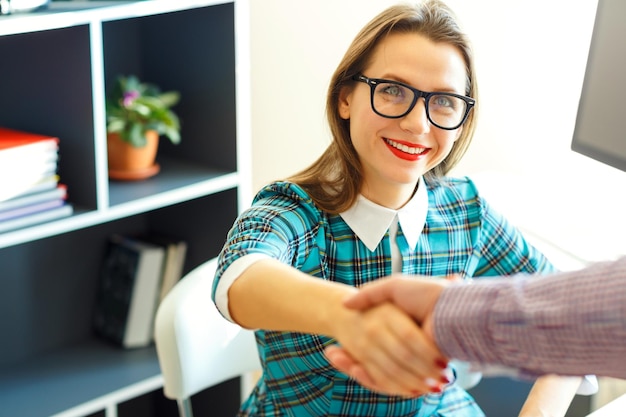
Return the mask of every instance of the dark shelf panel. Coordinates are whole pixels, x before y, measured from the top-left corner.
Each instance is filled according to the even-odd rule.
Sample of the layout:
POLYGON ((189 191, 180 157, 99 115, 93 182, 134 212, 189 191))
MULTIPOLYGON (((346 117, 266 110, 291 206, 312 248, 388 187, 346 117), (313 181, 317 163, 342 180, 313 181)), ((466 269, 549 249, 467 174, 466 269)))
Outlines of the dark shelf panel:
POLYGON ((97 341, 87 343, 39 356, 27 362, 0 369, 0 414, 4 416, 49 416, 104 396, 116 391, 142 382, 160 375, 160 370, 154 347, 132 350, 125 350, 97 341))
POLYGON ((203 166, 197 163, 189 162, 174 158, 167 158, 161 155, 157 161, 161 168, 160 172, 155 176, 146 180, 136 181, 125 181, 109 180, 109 206, 115 206, 121 204, 130 202, 168 192, 208 182, 219 178, 230 173, 203 166))

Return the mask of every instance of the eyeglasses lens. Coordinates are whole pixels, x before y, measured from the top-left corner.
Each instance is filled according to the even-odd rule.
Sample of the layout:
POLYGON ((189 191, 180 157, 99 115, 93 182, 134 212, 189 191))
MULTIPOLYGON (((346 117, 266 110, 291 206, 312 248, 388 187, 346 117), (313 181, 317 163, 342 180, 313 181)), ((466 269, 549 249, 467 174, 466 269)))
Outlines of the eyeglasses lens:
MULTIPOLYGON (((372 103, 376 112, 384 116, 391 117, 401 117, 408 113, 414 105, 417 93, 403 85, 392 83, 381 83, 376 85, 373 95, 372 103)), ((427 95, 428 102, 426 108, 429 119, 435 124, 443 128, 455 128, 460 124, 466 114, 467 104, 464 100, 458 97, 444 93, 427 95)))

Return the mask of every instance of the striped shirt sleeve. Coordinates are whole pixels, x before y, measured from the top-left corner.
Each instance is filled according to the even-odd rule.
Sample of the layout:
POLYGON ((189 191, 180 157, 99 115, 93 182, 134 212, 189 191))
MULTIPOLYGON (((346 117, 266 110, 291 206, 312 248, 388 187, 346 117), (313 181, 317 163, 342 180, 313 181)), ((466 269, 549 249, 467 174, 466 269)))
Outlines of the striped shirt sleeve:
POLYGON ((594 374, 622 378, 626 377, 626 284, 626 256, 614 262, 599 263, 582 270, 541 277, 520 276, 494 280, 489 279, 469 285, 454 286, 444 290, 435 308, 434 317, 436 342, 446 356, 483 365, 502 365, 515 372, 520 377, 533 377, 547 373, 570 375, 594 374))

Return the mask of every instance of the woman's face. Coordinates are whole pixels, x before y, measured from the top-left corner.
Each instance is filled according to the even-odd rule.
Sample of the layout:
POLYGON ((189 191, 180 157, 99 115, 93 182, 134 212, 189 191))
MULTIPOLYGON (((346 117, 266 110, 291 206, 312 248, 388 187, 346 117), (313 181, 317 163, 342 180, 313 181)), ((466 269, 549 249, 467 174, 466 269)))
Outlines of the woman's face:
MULTIPOLYGON (((340 94, 339 113, 343 119, 349 119, 351 139, 362 165, 364 182, 361 192, 367 198, 379 204, 392 208, 400 208, 412 196, 418 178, 443 161, 450 152, 454 143, 461 133, 461 128, 451 131, 440 129, 430 124, 425 111, 424 100, 420 98, 414 108, 406 116, 396 119, 385 118, 373 112, 370 102, 370 85, 359 82, 352 87, 344 89, 340 94)), ((465 63, 460 51, 452 45, 444 43, 435 43, 419 34, 394 34, 382 39, 374 51, 370 63, 363 71, 363 75, 369 78, 380 78, 403 82, 425 92, 450 92, 465 95, 466 81, 465 63)))

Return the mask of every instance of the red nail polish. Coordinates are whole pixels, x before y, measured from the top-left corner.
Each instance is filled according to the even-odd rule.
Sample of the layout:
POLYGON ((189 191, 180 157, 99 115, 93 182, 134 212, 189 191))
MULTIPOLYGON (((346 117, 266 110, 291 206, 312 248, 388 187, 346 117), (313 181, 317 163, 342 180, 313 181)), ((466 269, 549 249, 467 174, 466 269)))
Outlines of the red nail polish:
POLYGON ((435 361, 435 365, 440 368, 442 369, 446 369, 448 365, 448 363, 446 360, 439 358, 438 357, 435 361))
POLYGON ((442 388, 438 386, 434 386, 436 387, 431 387, 430 391, 433 393, 440 393, 442 392, 442 388))

